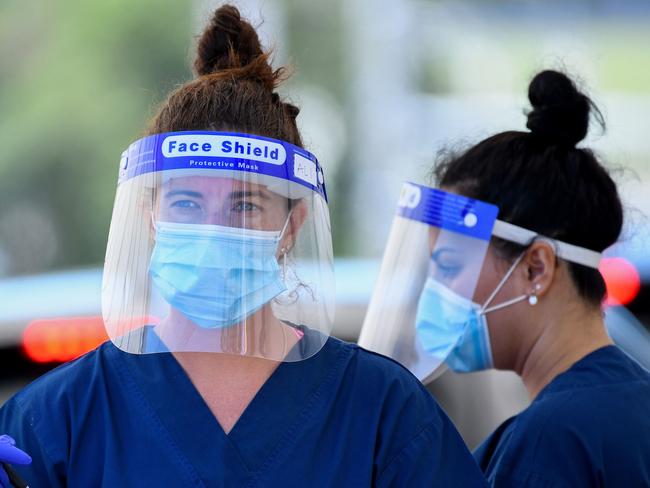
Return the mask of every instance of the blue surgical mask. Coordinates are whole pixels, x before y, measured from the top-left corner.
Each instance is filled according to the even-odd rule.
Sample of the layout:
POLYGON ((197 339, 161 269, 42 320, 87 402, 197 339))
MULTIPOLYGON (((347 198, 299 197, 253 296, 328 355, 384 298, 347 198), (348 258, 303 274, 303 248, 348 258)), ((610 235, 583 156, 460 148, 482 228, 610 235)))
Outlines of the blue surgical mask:
POLYGON ((493 360, 486 314, 526 299, 529 295, 523 295, 491 307, 487 307, 507 280, 521 260, 523 253, 515 261, 486 301, 482 306, 462 296, 430 277, 426 283, 421 294, 416 317, 416 328, 418 337, 423 348, 427 353, 443 361, 455 372, 470 372, 493 368, 493 360))
POLYGON ((481 306, 459 295, 433 278, 428 278, 420 297, 416 319, 416 328, 419 340, 426 352, 444 362, 453 370, 457 372, 468 372, 492 368, 492 357, 488 330, 485 316, 481 311, 481 306))
POLYGON ((286 289, 281 276, 276 254, 282 232, 272 232, 211 225, 183 224, 158 221, 156 225, 156 239, 149 269, 154 285, 168 303, 203 328, 224 328, 240 323, 286 289))

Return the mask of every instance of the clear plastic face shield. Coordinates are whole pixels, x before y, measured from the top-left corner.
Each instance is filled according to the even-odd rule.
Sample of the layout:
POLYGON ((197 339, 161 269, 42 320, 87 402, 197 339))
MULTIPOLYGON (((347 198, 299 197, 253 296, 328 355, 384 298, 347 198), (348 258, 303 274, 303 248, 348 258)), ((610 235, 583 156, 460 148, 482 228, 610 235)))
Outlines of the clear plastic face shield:
POLYGON ((408 368, 425 384, 444 372, 447 366, 457 372, 468 372, 491 368, 493 364, 487 318, 489 313, 527 299, 533 304, 537 296, 522 295, 500 303, 494 303, 494 298, 519 263, 521 257, 516 260, 484 303, 475 303, 474 294, 483 266, 491 237, 495 236, 523 245, 528 245, 536 239, 546 239, 552 244, 558 257, 581 264, 597 268, 601 254, 558 241, 544 238, 531 231, 497 220, 498 208, 490 204, 447 192, 405 182, 400 198, 397 214, 390 233, 379 276, 360 335, 359 345, 394 358, 408 368))
POLYGON ((462 305, 472 300, 498 209, 492 205, 419 185, 405 183, 402 189, 397 213, 390 232, 378 280, 374 290, 359 340, 360 345, 393 358, 408 368, 421 380, 429 380, 444 370, 444 362, 466 328, 467 314, 462 305), (438 324, 429 323, 439 317, 438 324), (444 292, 448 300, 440 299, 444 292))
POLYGON ((195 131, 159 134, 136 141, 123 154, 105 261, 102 295, 102 312, 109 338, 123 351, 141 354, 160 352, 210 352, 259 357, 279 361, 302 361, 319 351, 329 335, 334 319, 334 280, 330 222, 322 169, 313 154, 286 142, 245 134, 222 132, 195 131))

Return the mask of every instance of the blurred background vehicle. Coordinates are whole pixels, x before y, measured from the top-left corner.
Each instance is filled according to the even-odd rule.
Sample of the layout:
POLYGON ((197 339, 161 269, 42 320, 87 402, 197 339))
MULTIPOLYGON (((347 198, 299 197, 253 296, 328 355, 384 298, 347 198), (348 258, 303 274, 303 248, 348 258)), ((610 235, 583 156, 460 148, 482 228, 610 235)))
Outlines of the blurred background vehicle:
MULTIPOLYGON (((604 269, 611 292, 631 313, 618 308, 608 319, 615 339, 642 356, 650 324, 650 142, 645 132, 650 105, 650 4, 641 0, 518 1, 358 0, 237 0, 246 16, 260 22, 267 46, 279 45, 275 58, 296 68, 289 87, 302 111, 298 119, 308 148, 318 155, 326 170, 337 259, 337 317, 334 334, 350 341, 356 339, 373 286, 402 180, 424 181, 438 151, 461 148, 499 130, 524 128, 525 88, 531 76, 542 67, 560 67, 583 76, 584 86, 603 110, 608 126, 605 135, 594 129, 585 144, 595 148, 613 168, 629 214, 622 241, 609 250, 604 269)), ((100 315, 101 268, 114 195, 119 153, 137 138, 153 108, 175 84, 190 77, 188 55, 192 36, 217 2, 196 0, 84 2, 73 0, 23 2, 10 0, 0 3, 0 303, 0 400, 57 363, 80 353, 103 339, 100 315)), ((430 387, 472 447, 500 422, 528 404, 521 382, 511 373, 485 372, 461 376, 447 373, 430 387)))

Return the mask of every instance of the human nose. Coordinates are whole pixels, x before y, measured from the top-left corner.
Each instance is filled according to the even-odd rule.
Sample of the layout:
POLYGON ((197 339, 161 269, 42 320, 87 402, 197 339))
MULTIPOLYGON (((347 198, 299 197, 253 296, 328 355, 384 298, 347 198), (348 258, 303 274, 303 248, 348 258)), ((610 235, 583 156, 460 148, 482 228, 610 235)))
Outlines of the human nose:
POLYGON ((227 212, 223 211, 223 209, 212 209, 209 211, 204 213, 202 224, 210 225, 231 226, 233 225, 232 216, 227 212))

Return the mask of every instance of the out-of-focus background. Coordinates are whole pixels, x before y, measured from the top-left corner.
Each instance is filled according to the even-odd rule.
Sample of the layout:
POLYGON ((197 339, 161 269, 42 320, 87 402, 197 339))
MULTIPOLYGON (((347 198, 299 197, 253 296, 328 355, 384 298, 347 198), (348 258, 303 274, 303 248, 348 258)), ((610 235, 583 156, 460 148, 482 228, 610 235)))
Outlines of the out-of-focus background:
MULTIPOLYGON (((402 180, 425 183, 438 150, 463 147, 499 130, 524 128, 527 83, 538 70, 548 67, 565 69, 576 75, 601 108, 608 124, 606 133, 594 129, 586 143, 597 150, 613 169, 628 208, 628 223, 622 241, 608 252, 609 282, 631 313, 619 308, 611 315, 621 338, 634 348, 650 332, 650 138, 647 133, 650 101, 650 4, 644 0, 577 0, 570 2, 539 0, 391 0, 242 0, 235 2, 246 16, 261 25, 264 41, 275 48, 276 64, 289 63, 295 74, 282 90, 303 110, 298 118, 308 148, 318 155, 326 170, 335 245, 338 307, 335 334, 350 341, 356 339, 373 286, 402 180)), ((154 108, 174 86, 189 79, 194 40, 217 1, 155 0, 88 2, 77 0, 2 0, 0 10, 0 401, 5 399, 28 381, 91 344, 98 331, 100 308, 101 270, 116 183, 119 155, 141 132, 154 108), (27 327, 34 319, 55 319, 32 327, 27 327)), ((514 374, 491 372, 460 376, 449 373, 430 386, 472 447, 501 421, 527 405, 526 393, 514 374)))

